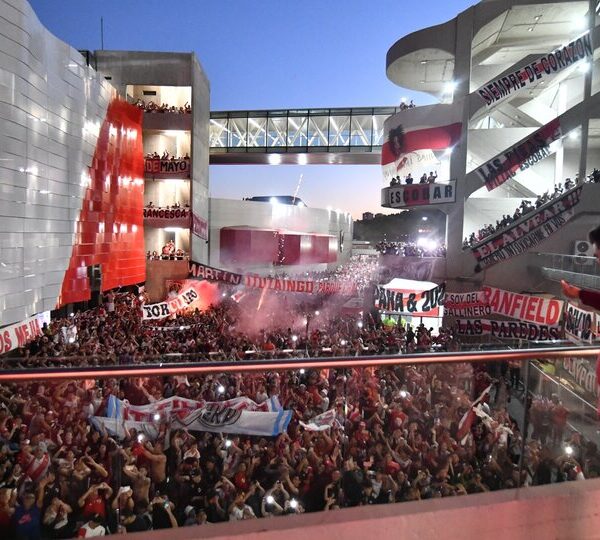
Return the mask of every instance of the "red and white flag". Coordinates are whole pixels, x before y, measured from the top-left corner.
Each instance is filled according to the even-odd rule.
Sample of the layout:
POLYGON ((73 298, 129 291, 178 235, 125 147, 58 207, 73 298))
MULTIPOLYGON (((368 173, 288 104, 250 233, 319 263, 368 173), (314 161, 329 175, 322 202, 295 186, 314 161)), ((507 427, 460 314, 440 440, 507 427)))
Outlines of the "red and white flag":
POLYGON ((404 177, 410 173, 425 172, 431 165, 439 163, 432 150, 443 150, 453 146, 460 140, 462 124, 460 114, 461 107, 450 106, 442 108, 438 106, 417 108, 409 111, 402 111, 388 118, 385 122, 384 127, 385 141, 382 147, 382 156, 381 160, 384 178, 388 182, 396 176, 404 177))
POLYGON ((461 444, 465 444, 467 436, 470 434, 471 428, 476 416, 475 407, 489 395, 492 385, 490 384, 472 404, 462 417, 458 425, 457 438, 461 444))
POLYGON ((305 430, 310 431, 324 431, 332 427, 335 423, 337 414, 335 408, 327 411, 310 419, 307 423, 300 421, 299 423, 305 430))

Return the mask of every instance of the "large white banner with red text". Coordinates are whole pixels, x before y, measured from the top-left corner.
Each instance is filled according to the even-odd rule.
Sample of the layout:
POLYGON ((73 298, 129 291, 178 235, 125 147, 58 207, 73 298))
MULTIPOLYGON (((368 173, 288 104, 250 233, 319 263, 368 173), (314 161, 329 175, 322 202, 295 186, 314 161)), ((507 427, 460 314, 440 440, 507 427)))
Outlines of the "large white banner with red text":
POLYGON ((42 335, 42 324, 40 321, 40 316, 36 315, 18 323, 0 329, 0 355, 15 349, 25 346, 28 342, 37 337, 42 335))
POLYGON ((484 286, 481 288, 486 297, 492 313, 502 315, 522 321, 552 327, 559 326, 562 313, 564 301, 556 299, 512 292, 492 287, 484 286))

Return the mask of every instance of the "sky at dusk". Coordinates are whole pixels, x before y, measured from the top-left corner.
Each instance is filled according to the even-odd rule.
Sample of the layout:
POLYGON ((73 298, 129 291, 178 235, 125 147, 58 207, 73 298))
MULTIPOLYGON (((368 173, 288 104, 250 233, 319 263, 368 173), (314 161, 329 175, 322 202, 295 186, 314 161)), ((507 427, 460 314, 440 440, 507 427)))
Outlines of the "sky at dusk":
MULTIPOLYGON (((238 0, 215 2, 200 0, 179 0, 172 2, 149 0, 29 0, 43 24, 57 36, 77 49, 100 49, 100 16, 104 17, 104 48, 118 50, 195 51, 211 83, 211 110, 235 110, 291 108, 320 108, 398 105, 403 95, 419 104, 432 103, 431 98, 397 88, 385 75, 385 56, 391 45, 402 36, 421 28, 446 21, 473 4, 474 0, 422 0, 416 3, 396 0, 305 0, 301 2, 289 0, 238 0)), ((383 184, 379 166, 334 165, 318 166, 246 166, 220 165, 210 169, 211 196, 231 198, 270 194, 294 194, 301 173, 303 177, 299 195, 309 206, 338 208, 350 212, 358 219, 365 210, 380 212, 380 191, 383 184)))

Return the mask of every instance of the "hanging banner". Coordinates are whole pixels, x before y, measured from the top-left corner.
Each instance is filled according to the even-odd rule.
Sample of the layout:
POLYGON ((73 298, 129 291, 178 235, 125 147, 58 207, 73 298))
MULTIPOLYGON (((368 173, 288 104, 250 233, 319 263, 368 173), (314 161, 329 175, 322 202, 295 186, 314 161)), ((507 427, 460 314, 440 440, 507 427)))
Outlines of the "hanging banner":
POLYGON ((163 177, 172 177, 174 178, 189 177, 191 169, 191 161, 188 159, 144 159, 144 165, 145 175, 158 178, 163 177))
POLYGON ((188 278, 204 279, 210 281, 214 281, 221 282, 233 285, 240 285, 243 279, 243 275, 219 269, 206 265, 192 261, 189 264, 189 271, 188 278))
POLYGON ((42 327, 43 321, 39 314, 20 322, 0 329, 0 354, 6 353, 17 348, 23 347, 33 339, 42 335, 42 327))
POLYGON ((562 136, 559 118, 553 120, 530 135, 526 139, 488 161, 477 169, 478 174, 489 191, 493 190, 511 178, 515 177, 518 173, 527 169, 550 155, 549 145, 562 136))
POLYGON ((208 233, 208 222, 194 213, 192 213, 192 233, 197 236, 205 240, 209 240, 208 233))
POLYGON ((420 316, 425 317, 439 317, 439 307, 444 305, 445 291, 445 283, 429 290, 413 292, 395 290, 391 288, 386 288, 382 286, 375 287, 374 294, 375 295, 374 302, 375 308, 387 312, 402 314, 409 314, 416 317, 420 316))
POLYGON ((551 327, 555 327, 559 326, 564 302, 560 300, 532 295, 515 293, 492 287, 484 286, 481 288, 488 300, 492 313, 501 315, 535 324, 551 327))
POLYGON ((233 285, 243 285, 250 288, 266 289, 284 292, 292 292, 328 295, 332 294, 347 295, 354 295, 357 291, 356 285, 353 281, 345 282, 332 280, 314 281, 265 277, 252 274, 240 274, 218 269, 192 261, 189 266, 189 277, 192 278, 223 282, 233 285))
POLYGON ((491 308, 483 291, 473 291, 475 292, 455 293, 447 292, 444 303, 445 315, 466 318, 477 318, 491 315, 491 308))
POLYGON ((519 339, 531 341, 543 341, 556 340, 560 339, 560 331, 558 327, 553 327, 546 325, 540 325, 532 323, 505 321, 482 319, 456 319, 455 324, 455 330, 458 335, 463 336, 490 336, 502 339, 519 339))
POLYGON ((496 105, 524 88, 527 88, 541 80, 549 79, 549 75, 557 73, 579 61, 587 59, 591 60, 593 56, 593 47, 590 32, 586 33, 568 44, 538 58, 529 64, 514 71, 504 76, 491 81, 477 90, 477 91, 488 107, 496 105))
POLYGON ((581 186, 568 191, 542 206, 534 212, 528 214, 506 228, 490 236, 470 249, 477 260, 476 271, 480 271, 502 261, 519 255, 542 242, 558 230, 575 215, 574 207, 579 203, 582 190, 581 186))
POLYGON ((218 403, 209 405, 201 409, 196 410, 182 416, 175 414, 171 416, 171 429, 185 429, 191 431, 202 431, 206 432, 264 436, 269 437, 278 435, 286 431, 292 416, 292 411, 264 412, 241 410, 225 407, 218 403))
POLYGON ((381 194, 381 205, 385 207, 394 208, 400 208, 416 206, 424 206, 437 204, 454 203, 456 199, 455 180, 451 180, 446 184, 418 184, 406 185, 383 188, 381 194))
POLYGON ((155 207, 151 208, 144 208, 143 212, 145 225, 153 227, 168 227, 166 226, 176 227, 189 228, 191 215, 189 208, 168 208, 155 207))
POLYGON ((175 297, 164 302, 146 305, 142 305, 143 316, 143 320, 158 319, 162 319, 168 317, 188 308, 193 302, 199 298, 197 291, 192 287, 188 287, 175 297))
POLYGON ((462 128, 461 108, 454 106, 438 106, 432 107, 424 107, 408 111, 403 111, 389 117, 384 124, 384 132, 388 136, 382 147, 381 161, 384 178, 388 183, 397 176, 404 177, 411 173, 427 169, 439 162, 431 150, 444 150, 453 146, 460 140, 462 128), (406 123, 408 117, 411 121, 406 123))
POLYGON ((587 311, 569 302, 565 305, 565 316, 564 325, 566 337, 571 341, 577 344, 588 343, 592 343, 594 336, 594 332, 596 329, 596 320, 597 316, 595 312, 587 311))

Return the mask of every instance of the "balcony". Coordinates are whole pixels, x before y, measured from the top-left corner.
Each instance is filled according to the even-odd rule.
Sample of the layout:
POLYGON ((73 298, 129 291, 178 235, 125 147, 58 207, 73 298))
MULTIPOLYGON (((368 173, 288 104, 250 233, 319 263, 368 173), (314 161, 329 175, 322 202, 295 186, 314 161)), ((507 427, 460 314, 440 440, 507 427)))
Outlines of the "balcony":
POLYGON ((188 113, 156 112, 145 112, 143 116, 143 130, 172 130, 191 131, 193 126, 193 115, 188 113))
MULTIPOLYGON (((530 350, 320 358, 300 358, 302 350, 292 345, 288 351, 269 351, 275 360, 211 361, 212 353, 146 355, 114 364, 114 356, 71 356, 28 359, 26 370, 7 358, 0 373, 0 396, 18 395, 26 390, 19 385, 43 382, 37 393, 50 392, 47 402, 72 389, 54 384, 62 381, 91 390, 117 378, 128 403, 116 401, 113 408, 100 406, 90 424, 103 426, 116 442, 141 453, 161 453, 154 442, 170 432, 171 441, 183 431, 196 434, 197 439, 182 440, 182 450, 196 465, 205 466, 204 456, 210 454, 223 488, 214 492, 220 507, 228 508, 237 492, 249 493, 244 512, 273 517, 146 533, 152 538, 233 538, 237 537, 305 539, 307 535, 349 539, 410 537, 415 538, 593 538, 599 526, 600 480, 570 481, 596 477, 600 472, 599 435, 596 430, 595 404, 586 403, 575 389, 566 400, 572 358, 588 360, 592 368, 600 348, 571 347, 530 350), (176 413, 169 408, 164 383, 171 376, 185 395, 176 413), (272 380, 267 401, 259 399, 251 387, 263 380, 272 380), (247 480, 250 488, 242 488, 239 463, 255 462, 247 480), (550 425, 540 421, 540 409, 553 406, 550 425), (194 441, 203 448, 194 454, 194 441), (276 438, 286 432, 290 439, 276 438)), ((153 501, 152 514, 157 515, 168 505, 175 521, 182 523, 191 516, 183 485, 189 482, 179 464, 166 466, 168 500, 153 501)), ((190 326, 147 321, 144 340, 176 333, 181 343, 190 326)), ((123 503, 119 496, 114 506, 127 516, 123 503)))

